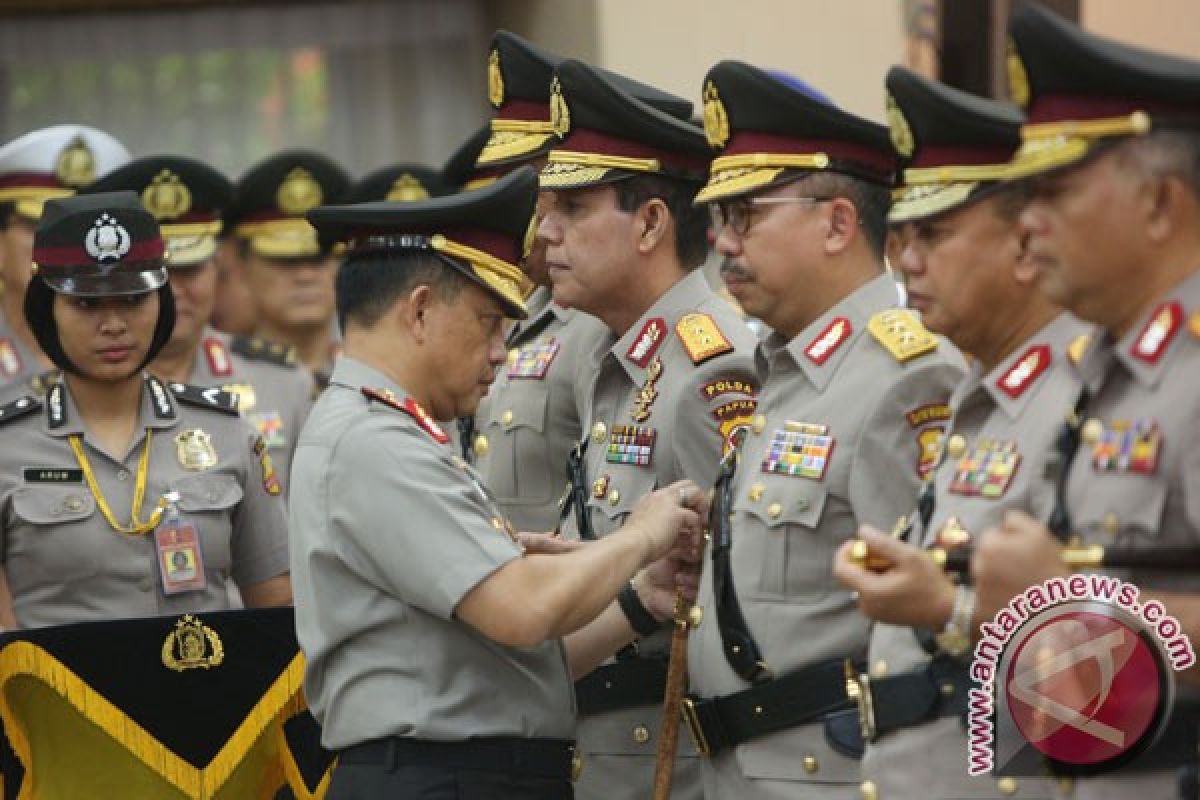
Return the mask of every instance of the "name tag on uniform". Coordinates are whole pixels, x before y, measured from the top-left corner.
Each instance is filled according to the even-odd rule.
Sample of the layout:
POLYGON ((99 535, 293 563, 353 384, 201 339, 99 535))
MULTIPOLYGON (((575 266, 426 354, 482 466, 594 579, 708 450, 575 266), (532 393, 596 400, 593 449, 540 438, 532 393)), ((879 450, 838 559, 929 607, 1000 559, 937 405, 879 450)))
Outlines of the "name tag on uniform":
POLYGON ((154 530, 154 536, 163 591, 168 596, 190 591, 203 590, 207 585, 201 548, 196 528, 190 524, 182 524, 177 521, 167 521, 154 530))
POLYGON ((506 376, 511 379, 543 379, 559 349, 559 343, 553 338, 547 341, 528 346, 519 350, 515 359, 510 364, 506 376))
POLYGON ((829 435, 827 426, 820 424, 786 421, 785 428, 775 430, 761 465, 761 471, 770 474, 780 474, 819 480, 823 479, 835 445, 835 439, 829 435))
POLYGON ((35 467, 26 467, 22 469, 25 483, 69 483, 74 484, 83 482, 83 471, 79 468, 35 467))

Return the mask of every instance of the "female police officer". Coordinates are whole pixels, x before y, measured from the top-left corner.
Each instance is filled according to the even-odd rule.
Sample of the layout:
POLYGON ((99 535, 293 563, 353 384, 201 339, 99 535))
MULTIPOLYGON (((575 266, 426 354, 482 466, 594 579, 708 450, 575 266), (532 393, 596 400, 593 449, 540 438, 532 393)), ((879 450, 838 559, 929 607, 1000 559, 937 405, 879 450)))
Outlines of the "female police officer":
POLYGON ((130 191, 48 201, 33 244, 36 273, 25 294, 25 315, 40 345, 65 375, 41 401, 31 395, 9 395, 0 402, 0 553, 7 590, 0 597, 0 625, 23 627, 290 602, 285 521, 279 482, 261 441, 237 415, 233 397, 217 390, 163 383, 142 371, 168 339, 174 324, 174 308, 163 262, 163 244, 157 223, 130 191))

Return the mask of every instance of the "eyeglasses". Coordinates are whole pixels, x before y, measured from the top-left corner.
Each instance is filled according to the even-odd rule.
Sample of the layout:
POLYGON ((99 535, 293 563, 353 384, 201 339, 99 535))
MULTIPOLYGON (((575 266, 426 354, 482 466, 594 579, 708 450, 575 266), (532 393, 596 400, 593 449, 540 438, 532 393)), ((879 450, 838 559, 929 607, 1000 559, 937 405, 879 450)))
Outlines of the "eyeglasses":
POLYGON ((830 202, 831 198, 822 198, 806 196, 773 196, 763 197, 738 198, 737 200, 712 202, 709 206, 714 233, 719 233, 728 225, 737 236, 745 236, 753 224, 756 214, 755 206, 791 204, 815 205, 826 202, 830 202))

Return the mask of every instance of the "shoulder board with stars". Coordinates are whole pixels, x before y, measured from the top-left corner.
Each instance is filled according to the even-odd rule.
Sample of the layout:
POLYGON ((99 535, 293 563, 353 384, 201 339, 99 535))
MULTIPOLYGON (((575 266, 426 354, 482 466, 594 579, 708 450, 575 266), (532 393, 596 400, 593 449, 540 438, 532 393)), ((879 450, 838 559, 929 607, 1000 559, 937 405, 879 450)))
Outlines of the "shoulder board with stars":
POLYGON ((229 353, 223 341, 219 338, 210 336, 203 339, 202 346, 209 369, 214 377, 228 377, 232 375, 233 368, 229 353))
POLYGON ((411 416, 418 424, 422 428, 440 444, 446 444, 450 441, 449 437, 435 420, 410 396, 400 401, 391 390, 385 389, 379 390, 366 387, 362 387, 361 391, 365 396, 411 416))
POLYGON ((1048 369, 1052 361, 1051 348, 1043 343, 1031 347, 1002 375, 997 379, 996 384, 999 389, 1013 399, 1020 397, 1025 391, 1030 386, 1036 381, 1038 377, 1048 369))
POLYGON ((250 360, 275 364, 275 365, 291 367, 297 365, 297 355, 294 347, 277 343, 269 342, 259 337, 237 336, 232 339, 230 346, 233 352, 250 360))
POLYGON ((937 338, 925 329, 913 312, 905 309, 886 309, 873 315, 868 324, 868 330, 881 345, 899 362, 904 363, 937 350, 938 344, 937 338))
POLYGON ((4 424, 39 410, 42 406, 42 402, 32 395, 26 395, 0 406, 0 425, 4 424))
POLYGON ((212 409, 236 416, 239 414, 237 396, 216 387, 207 388, 181 383, 170 383, 169 387, 173 395, 180 401, 189 405, 212 409))
POLYGON ((714 318, 707 313, 695 312, 684 315, 676 324, 675 330, 693 363, 697 366, 715 357, 733 350, 733 346, 721 331, 714 318))

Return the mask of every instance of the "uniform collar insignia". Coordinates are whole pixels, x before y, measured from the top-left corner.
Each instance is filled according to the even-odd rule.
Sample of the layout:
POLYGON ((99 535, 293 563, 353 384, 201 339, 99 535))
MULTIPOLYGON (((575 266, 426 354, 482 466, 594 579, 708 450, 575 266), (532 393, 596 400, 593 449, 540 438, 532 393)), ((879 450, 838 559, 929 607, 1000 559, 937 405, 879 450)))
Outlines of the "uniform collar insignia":
POLYGON ((203 342, 203 349, 211 374, 215 377, 221 378, 231 376, 233 372, 229 351, 218 337, 206 337, 203 342))
POLYGON ((1134 357, 1147 364, 1156 365, 1183 324, 1183 311, 1179 302, 1171 301, 1160 304, 1155 310, 1134 343, 1131 352, 1134 357))
POLYGON ((815 365, 822 366, 827 360, 850 336, 853 332, 853 327, 849 319, 843 316, 838 316, 805 348, 805 354, 815 365))
POLYGON ((995 385, 1010 398, 1017 399, 1048 369, 1052 361, 1052 354, 1049 346, 1045 344, 1038 344, 1031 347, 1000 376, 996 380, 995 385))
POLYGON ((435 420, 410 395, 400 400, 392 390, 386 388, 378 389, 362 387, 361 391, 365 396, 409 415, 428 433, 440 444, 446 444, 450 441, 449 437, 435 420))
POLYGON ((654 317, 646 321, 627 353, 626 357, 640 368, 645 369, 660 347, 666 336, 667 328, 665 320, 661 317, 654 317))
POLYGON ((47 424, 50 429, 59 429, 67 423, 67 417, 64 384, 60 383, 54 385, 47 394, 46 402, 47 406, 47 424))
POLYGON ((175 412, 173 403, 166 389, 158 379, 152 376, 146 376, 146 386, 151 398, 151 403, 155 416, 159 420, 166 421, 175 419, 175 412))

